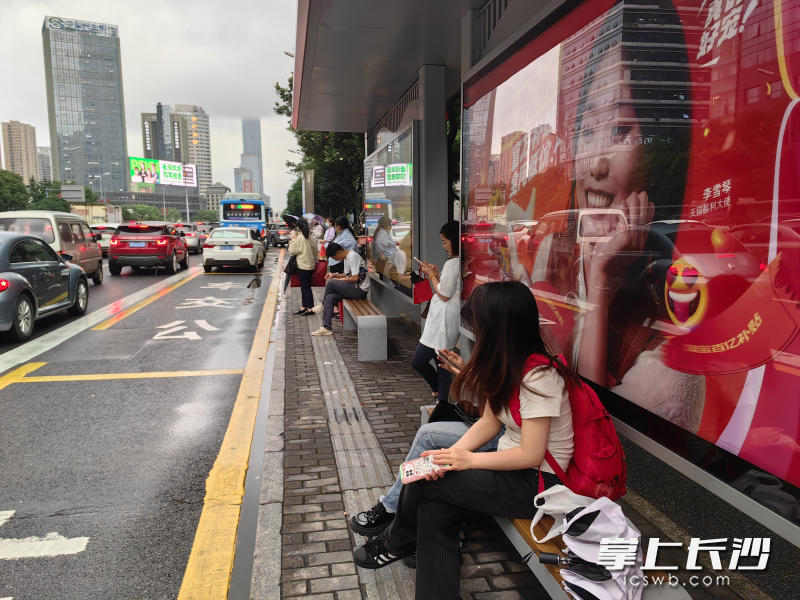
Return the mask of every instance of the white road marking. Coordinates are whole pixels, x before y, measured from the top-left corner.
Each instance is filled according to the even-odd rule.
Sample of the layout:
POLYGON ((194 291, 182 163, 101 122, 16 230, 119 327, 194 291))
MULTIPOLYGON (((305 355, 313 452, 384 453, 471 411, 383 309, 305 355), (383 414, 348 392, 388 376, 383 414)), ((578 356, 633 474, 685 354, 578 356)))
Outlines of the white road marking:
MULTIPOLYGON (((90 537, 66 538, 55 532, 51 532, 42 537, 31 537, 20 539, 8 539, 0 538, 0 560, 12 560, 22 558, 54 556, 79 553, 85 550, 90 537)), ((15 511, 1 511, 0 516, 0 526, 8 521, 15 511)))
POLYGON ((0 355, 0 373, 24 363, 28 362, 39 355, 54 348, 79 333, 94 326, 150 297, 168 287, 194 274, 200 267, 195 267, 162 280, 158 283, 139 291, 59 328, 38 338, 21 345, 14 349, 0 355))
POLYGON ((189 326, 180 326, 174 327, 158 333, 151 339, 181 339, 200 340, 201 338, 195 331, 188 331, 184 332, 180 335, 167 335, 187 328, 189 326))
POLYGON ((200 327, 208 331, 219 331, 219 329, 207 323, 207 321, 203 320, 196 320, 195 323, 200 327))
POLYGON ((179 321, 175 321, 169 324, 163 325, 156 328, 160 329, 165 329, 173 327, 180 325, 186 321, 181 320, 179 321))
POLYGON ((206 298, 187 299, 183 302, 184 306, 179 306, 175 308, 178 309, 195 308, 206 307, 234 308, 234 306, 227 306, 233 301, 224 299, 219 299, 212 297, 204 297, 206 298))
POLYGON ((202 289, 207 289, 211 288, 215 289, 226 290, 233 288, 244 288, 246 287, 244 283, 238 283, 229 281, 229 282, 216 283, 212 283, 206 286, 202 286, 202 289))

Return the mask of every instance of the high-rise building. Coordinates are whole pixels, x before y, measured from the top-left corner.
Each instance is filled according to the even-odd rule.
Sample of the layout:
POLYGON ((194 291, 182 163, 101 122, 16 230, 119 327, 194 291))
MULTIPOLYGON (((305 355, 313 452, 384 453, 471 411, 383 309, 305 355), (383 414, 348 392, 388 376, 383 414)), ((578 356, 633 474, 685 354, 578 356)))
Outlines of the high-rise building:
POLYGON ((195 164, 190 157, 189 129, 186 119, 169 105, 164 105, 158 102, 155 113, 141 113, 144 158, 191 164, 195 164))
POLYGON ((199 194, 204 195, 207 189, 212 183, 212 169, 210 143, 210 128, 209 117, 200 106, 184 104, 175 104, 175 110, 186 120, 189 141, 188 150, 189 162, 196 165, 199 194))
POLYGON ((243 165, 237 168, 234 168, 234 192, 239 193, 258 193, 254 178, 253 170, 245 165, 243 165))
POLYGON ((225 194, 231 191, 229 187, 219 182, 217 182, 207 186, 205 194, 206 202, 205 209, 219 211, 220 203, 224 198, 225 194))
POLYGON ((526 152, 528 133, 517 131, 506 135, 501 138, 500 170, 496 175, 498 183, 504 184, 506 198, 510 198, 522 187, 527 171, 527 156, 526 152))
POLYGON ((40 179, 36 146, 36 133, 34 127, 17 121, 2 122, 2 129, 3 145, 5 149, 5 170, 19 174, 27 185, 30 177, 40 179))
POLYGON ((253 193, 259 193, 266 202, 268 202, 263 192, 263 174, 260 119, 256 118, 247 118, 242 120, 243 150, 240 167, 248 167, 252 172, 253 188, 253 193))
POLYGON ((52 173, 51 156, 50 147, 37 147, 39 174, 40 180, 53 180, 52 173))
POLYGON ((127 190, 130 177, 128 170, 120 43, 118 26, 57 17, 46 16, 43 25, 43 41, 53 177, 62 181, 73 181, 87 186, 107 172, 111 174, 105 181, 107 190, 127 190))

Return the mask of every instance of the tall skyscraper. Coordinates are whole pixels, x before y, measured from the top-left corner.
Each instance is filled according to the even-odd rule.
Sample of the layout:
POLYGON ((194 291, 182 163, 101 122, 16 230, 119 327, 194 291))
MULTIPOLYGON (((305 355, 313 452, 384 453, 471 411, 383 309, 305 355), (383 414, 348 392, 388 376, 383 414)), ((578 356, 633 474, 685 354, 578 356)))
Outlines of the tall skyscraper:
POLYGON ((40 180, 53 180, 52 171, 50 147, 37 147, 39 174, 40 180))
POLYGON ((185 104, 175 104, 175 110, 187 121, 189 143, 188 150, 189 162, 196 165, 199 193, 205 196, 207 187, 212 185, 212 169, 210 145, 210 128, 209 117, 204 111, 202 107, 185 104))
POLYGON ((191 160, 188 127, 187 120, 168 105, 158 102, 155 113, 141 113, 144 158, 191 164, 196 164, 191 160))
POLYGON ((107 172, 111 174, 104 182, 106 191, 127 190, 130 177, 128 169, 119 30, 119 26, 48 16, 44 20, 42 31, 53 173, 54 178, 62 181, 73 180, 79 184, 88 185, 107 172))
POLYGON ((246 119, 242 119, 243 151, 241 159, 240 167, 247 167, 252 171, 253 189, 253 193, 259 193, 266 202, 268 202, 263 192, 263 174, 262 159, 261 136, 260 119, 256 118, 250 118, 246 119))
POLYGON ((237 168, 234 168, 234 192, 239 193, 258 193, 255 183, 254 174, 251 168, 243 164, 243 165, 237 168))
POLYGON ((36 133, 34 127, 17 121, 2 122, 2 131, 3 145, 5 149, 5 170, 19 174, 27 185, 30 176, 39 179, 38 160, 36 146, 36 133))

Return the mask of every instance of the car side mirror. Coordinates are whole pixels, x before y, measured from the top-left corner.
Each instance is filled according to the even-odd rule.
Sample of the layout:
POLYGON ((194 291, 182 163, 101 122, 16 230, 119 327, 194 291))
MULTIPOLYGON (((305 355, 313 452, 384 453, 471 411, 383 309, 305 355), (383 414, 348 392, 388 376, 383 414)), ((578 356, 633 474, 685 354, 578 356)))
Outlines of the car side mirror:
POLYGON ((73 261, 73 256, 69 254, 63 253, 59 255, 64 263, 73 261))

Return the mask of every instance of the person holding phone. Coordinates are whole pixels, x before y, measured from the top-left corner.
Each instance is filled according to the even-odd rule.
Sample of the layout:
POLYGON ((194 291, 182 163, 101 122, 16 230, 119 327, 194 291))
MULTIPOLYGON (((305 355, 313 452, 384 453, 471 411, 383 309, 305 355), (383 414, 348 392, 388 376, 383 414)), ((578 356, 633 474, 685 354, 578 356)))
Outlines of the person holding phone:
POLYGON ((484 408, 481 418, 456 442, 448 448, 422 452, 422 456, 432 456, 439 468, 424 479, 402 486, 396 513, 388 527, 354 552, 354 562, 363 568, 378 569, 417 552, 416 598, 459 598, 461 555, 459 547, 461 529, 476 513, 504 518, 532 518, 538 509, 534 504, 541 474, 546 488, 557 485, 559 480, 545 460, 547 450, 564 470, 573 456, 574 438, 571 409, 565 379, 580 384, 579 376, 558 361, 543 339, 536 300, 525 285, 516 281, 486 283, 476 288, 464 309, 465 324, 475 333, 475 344, 468 363, 452 352, 441 352, 456 366, 443 365, 457 374, 453 387, 456 398, 476 397, 484 408), (495 452, 479 452, 481 448, 498 434, 504 425, 505 429, 495 452), (519 423, 511 413, 519 410, 519 423), (533 368, 529 359, 535 359, 533 368))
POLYGON ((334 309, 344 299, 366 299, 369 289, 369 277, 364 259, 358 253, 343 248, 335 242, 331 242, 326 249, 326 255, 330 258, 340 261, 344 264, 344 273, 326 273, 326 285, 323 303, 311 309, 315 313, 323 312, 323 326, 310 334, 314 336, 327 336, 332 335, 332 321, 334 309))
POLYGON ((435 369, 430 363, 436 356, 436 350, 454 348, 459 338, 459 326, 461 273, 459 255, 459 221, 450 221, 441 228, 440 235, 443 247, 449 257, 440 273, 438 266, 418 261, 424 274, 429 278, 434 294, 431 300, 424 330, 412 359, 412 367, 423 377, 430 387, 432 396, 440 402, 448 402, 450 385, 452 377, 450 372, 440 366, 435 369))

